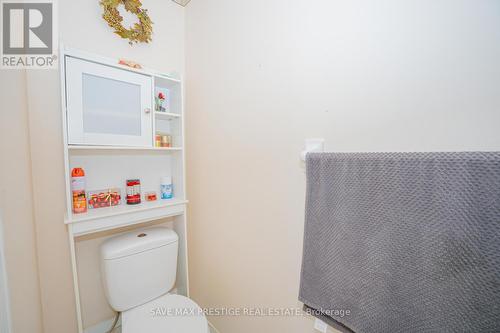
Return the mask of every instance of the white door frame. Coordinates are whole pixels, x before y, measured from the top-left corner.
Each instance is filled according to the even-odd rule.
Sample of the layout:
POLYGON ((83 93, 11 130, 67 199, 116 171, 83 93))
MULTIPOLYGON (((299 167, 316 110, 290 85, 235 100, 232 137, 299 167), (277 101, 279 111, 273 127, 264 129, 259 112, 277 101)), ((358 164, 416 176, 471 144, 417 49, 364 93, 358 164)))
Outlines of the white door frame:
POLYGON ((1 218, 1 210, 0 213, 0 333, 12 333, 11 324, 10 309, 9 298, 9 294, 7 284, 7 275, 5 263, 4 244, 4 239, 3 226, 1 218))

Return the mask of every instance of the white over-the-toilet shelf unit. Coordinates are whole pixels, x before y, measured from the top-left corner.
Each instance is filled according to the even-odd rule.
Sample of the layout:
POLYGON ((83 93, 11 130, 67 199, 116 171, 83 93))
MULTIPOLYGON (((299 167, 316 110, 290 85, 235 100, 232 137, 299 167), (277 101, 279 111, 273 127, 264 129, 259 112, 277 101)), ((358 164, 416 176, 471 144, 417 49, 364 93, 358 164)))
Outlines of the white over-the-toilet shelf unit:
POLYGON ((188 296, 187 248, 186 221, 185 168, 183 103, 183 85, 181 80, 150 70, 133 68, 119 64, 118 60, 105 58, 77 50, 61 47, 60 66, 65 167, 66 201, 67 208, 65 222, 68 226, 73 270, 79 333, 84 332, 77 265, 76 242, 81 241, 82 236, 116 233, 165 219, 179 235, 179 251, 176 289, 179 294, 188 296), (75 214, 72 210, 71 170, 77 167, 84 168, 87 191, 97 191, 112 188, 120 188, 122 200, 120 205, 106 208, 90 209, 85 213, 75 214), (142 204, 126 205, 126 179, 141 179, 142 204), (166 176, 172 176, 174 195, 172 199, 160 200, 160 179, 166 176), (170 147, 156 147, 155 134, 171 136, 170 147), (158 197, 158 201, 146 202, 143 193, 155 191, 158 197), (166 97, 161 107, 157 107, 156 98, 160 92, 166 97))

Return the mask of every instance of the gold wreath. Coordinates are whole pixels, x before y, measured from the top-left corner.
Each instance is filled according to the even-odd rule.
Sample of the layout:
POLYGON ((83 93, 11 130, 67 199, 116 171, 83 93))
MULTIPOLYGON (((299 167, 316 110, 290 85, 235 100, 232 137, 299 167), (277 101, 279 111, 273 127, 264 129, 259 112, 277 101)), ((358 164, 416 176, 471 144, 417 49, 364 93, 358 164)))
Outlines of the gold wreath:
POLYGON ((129 39, 129 44, 137 43, 141 42, 148 43, 152 40, 152 22, 147 13, 147 10, 141 8, 142 4, 139 0, 101 0, 99 4, 103 7, 104 11, 102 16, 109 26, 114 29, 116 34, 125 39, 129 39), (123 4, 126 10, 136 15, 140 22, 134 24, 134 26, 127 29, 122 25, 123 18, 117 8, 121 4, 123 4))

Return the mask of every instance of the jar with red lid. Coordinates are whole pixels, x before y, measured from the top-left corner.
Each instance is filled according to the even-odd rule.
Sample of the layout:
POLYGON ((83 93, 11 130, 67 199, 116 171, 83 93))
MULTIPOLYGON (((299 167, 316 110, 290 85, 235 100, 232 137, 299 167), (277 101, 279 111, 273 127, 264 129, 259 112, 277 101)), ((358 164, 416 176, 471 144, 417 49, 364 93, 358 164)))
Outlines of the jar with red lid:
POLYGON ((128 205, 133 205, 142 203, 141 202, 141 187, 140 180, 138 179, 131 179, 126 181, 126 201, 128 205))

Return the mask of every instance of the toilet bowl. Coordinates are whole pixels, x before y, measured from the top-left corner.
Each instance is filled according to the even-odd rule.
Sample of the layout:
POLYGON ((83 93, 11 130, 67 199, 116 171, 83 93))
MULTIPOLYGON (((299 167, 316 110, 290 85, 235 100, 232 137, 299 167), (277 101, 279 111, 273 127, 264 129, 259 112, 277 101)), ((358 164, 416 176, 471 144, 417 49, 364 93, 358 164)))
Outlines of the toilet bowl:
POLYGON ((184 296, 172 293, 176 278, 178 247, 178 236, 173 230, 162 227, 157 227, 132 232, 117 236, 106 240, 101 247, 101 260, 102 280, 108 302, 114 310, 122 313, 122 333, 208 333, 209 329, 207 320, 202 310, 195 302, 184 296))
POLYGON ((208 323, 205 317, 202 313, 202 309, 194 302, 188 298, 183 296, 171 294, 167 294, 145 304, 127 311, 122 314, 122 333, 136 333, 140 332, 155 333, 209 333, 208 323))

